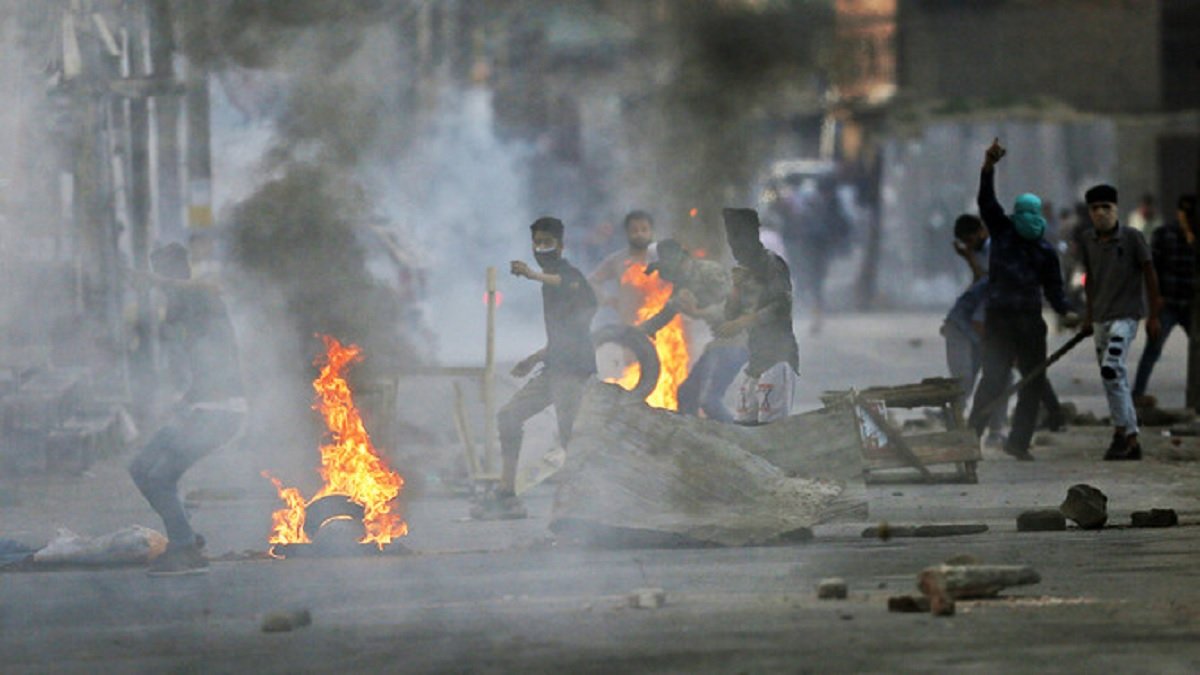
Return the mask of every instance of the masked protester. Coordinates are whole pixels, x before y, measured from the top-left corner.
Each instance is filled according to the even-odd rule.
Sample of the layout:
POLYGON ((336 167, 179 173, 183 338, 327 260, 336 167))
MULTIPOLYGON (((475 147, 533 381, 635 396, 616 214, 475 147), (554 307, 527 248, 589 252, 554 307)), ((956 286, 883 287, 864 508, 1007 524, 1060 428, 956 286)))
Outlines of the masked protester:
POLYGON ((735 260, 745 271, 743 285, 739 290, 739 307, 733 310, 737 317, 723 322, 713 330, 718 338, 730 337, 746 331, 749 359, 746 366, 737 377, 738 405, 734 421, 749 425, 773 422, 790 414, 798 370, 798 348, 792 324, 792 289, 788 267, 781 257, 767 250, 759 238, 760 224, 757 212, 752 209, 727 209, 723 213, 728 243, 735 260))
POLYGON ((539 362, 544 368, 526 383, 498 413, 498 427, 502 460, 502 474, 499 486, 471 508, 471 517, 483 520, 525 518, 526 510, 515 493, 516 470, 523 438, 523 423, 550 405, 554 405, 561 445, 567 446, 585 385, 596 373, 595 353, 589 330, 597 305, 595 294, 582 273, 562 257, 564 226, 557 218, 542 217, 530 226, 534 257, 541 271, 536 271, 523 261, 511 261, 511 273, 541 284, 547 340, 546 346, 518 363, 511 372, 514 377, 526 377, 539 362))
MULTIPOLYGON (((983 413, 1006 389, 1013 362, 1023 377, 1034 370, 1046 359, 1047 326, 1042 317, 1043 293, 1055 311, 1063 315, 1069 312, 1056 250, 1043 238, 1046 227, 1039 198, 1029 192, 1016 199, 1013 213, 1006 214, 996 198, 994 184, 995 166, 1006 152, 996 139, 986 151, 980 179, 977 203, 991 240, 982 350, 982 378, 976 391, 969 423, 981 437, 989 421, 983 413)), ((1004 452, 1021 460, 1033 460, 1029 450, 1040 401, 1046 398, 1049 382, 1042 372, 1019 392, 1009 435, 1002 448, 1004 452)))
POLYGON ((1146 329, 1150 342, 1157 342, 1160 337, 1160 314, 1162 303, 1151 252, 1142 233, 1118 222, 1117 189, 1109 185, 1097 185, 1086 191, 1085 199, 1094 229, 1092 235, 1084 238, 1082 262, 1086 273, 1085 287, 1087 306, 1081 333, 1093 335, 1097 361, 1114 429, 1112 440, 1104 456, 1104 460, 1141 460, 1136 413, 1125 362, 1134 340, 1139 320, 1147 317, 1146 329))

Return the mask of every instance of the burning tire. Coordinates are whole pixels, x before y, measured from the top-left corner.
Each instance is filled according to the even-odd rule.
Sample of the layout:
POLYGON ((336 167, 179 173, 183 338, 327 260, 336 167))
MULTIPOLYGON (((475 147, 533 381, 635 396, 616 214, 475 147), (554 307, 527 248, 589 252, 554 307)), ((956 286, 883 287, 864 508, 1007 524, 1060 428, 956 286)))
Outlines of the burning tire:
POLYGON ((357 524, 359 530, 361 530, 364 516, 364 507, 352 501, 347 496, 334 494, 323 497, 308 505, 305 511, 304 531, 312 541, 316 542, 318 538, 318 532, 328 523, 339 520, 349 520, 357 524))
POLYGON ((609 324, 592 332, 592 342, 597 349, 602 345, 610 343, 620 345, 633 354, 640 366, 640 376, 636 385, 631 389, 632 393, 642 399, 646 398, 656 387, 660 374, 661 364, 654 345, 650 338, 633 326, 618 324, 609 324))

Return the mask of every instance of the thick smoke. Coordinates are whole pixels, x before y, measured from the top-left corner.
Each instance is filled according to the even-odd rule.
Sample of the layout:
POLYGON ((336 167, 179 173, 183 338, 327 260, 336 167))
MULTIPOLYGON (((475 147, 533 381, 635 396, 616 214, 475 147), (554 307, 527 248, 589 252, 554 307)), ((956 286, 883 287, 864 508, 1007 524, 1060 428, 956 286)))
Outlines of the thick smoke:
POLYGON ((823 2, 778 3, 675 3, 676 18, 654 41, 663 72, 650 75, 657 82, 648 95, 630 103, 625 111, 626 125, 638 168, 628 176, 650 189, 642 192, 642 199, 675 216, 676 223, 684 220, 681 216, 696 207, 701 217, 682 229, 682 235, 694 244, 721 249, 720 208, 731 204, 754 205, 751 185, 778 150, 767 141, 779 136, 768 132, 771 125, 788 122, 771 117, 772 111, 812 107, 812 86, 822 71, 820 38, 832 24, 832 10, 823 2))

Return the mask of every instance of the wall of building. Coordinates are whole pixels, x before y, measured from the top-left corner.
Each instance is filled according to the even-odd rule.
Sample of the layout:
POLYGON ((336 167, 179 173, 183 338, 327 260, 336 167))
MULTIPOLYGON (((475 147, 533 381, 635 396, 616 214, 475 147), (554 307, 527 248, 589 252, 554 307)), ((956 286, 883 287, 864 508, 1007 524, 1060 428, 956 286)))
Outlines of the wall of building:
POLYGON ((968 2, 944 0, 901 0, 899 12, 898 57, 900 89, 907 96, 941 98, 979 98, 1008 104, 1038 97, 1055 97, 1081 110, 1099 112, 1144 112, 1158 109, 1163 101, 1160 71, 1160 3, 1149 0, 975 0, 968 2))

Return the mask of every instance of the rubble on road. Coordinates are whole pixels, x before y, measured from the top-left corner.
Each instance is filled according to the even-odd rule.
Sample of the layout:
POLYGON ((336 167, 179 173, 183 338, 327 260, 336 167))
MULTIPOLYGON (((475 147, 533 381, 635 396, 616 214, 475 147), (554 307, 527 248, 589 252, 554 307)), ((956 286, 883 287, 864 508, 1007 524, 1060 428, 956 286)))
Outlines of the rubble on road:
POLYGON ((987 532, 989 528, 986 524, 979 523, 971 524, 938 524, 914 526, 895 526, 884 523, 878 526, 869 527, 863 530, 861 536, 865 538, 879 538, 885 540, 892 537, 913 537, 920 538, 958 536, 976 534, 987 532))
POLYGON ((666 602, 666 593, 664 589, 660 588, 639 588, 631 592, 628 597, 628 601, 629 607, 637 609, 655 609, 663 607, 666 602))
POLYGON ((993 597, 1006 588, 1015 586, 1039 583, 1041 579, 1040 575, 1030 567, 1018 565, 948 565, 944 564, 927 568, 918 575, 918 586, 924 594, 930 597, 945 596, 951 599, 968 599, 993 597))
POLYGON ((1023 512, 1017 516, 1017 531, 1022 532, 1055 531, 1066 531, 1066 518, 1060 509, 1040 509, 1023 512))
POLYGON ((847 585, 844 579, 836 577, 823 579, 818 583, 817 590, 817 595, 818 599, 843 599, 847 598, 847 585))
POLYGON ((910 613, 922 613, 930 611, 930 601, 928 597, 922 596, 905 595, 888 597, 887 606, 889 612, 910 613))
POLYGON ((1070 487, 1066 498, 1060 507, 1061 513, 1067 518, 1073 521, 1082 529, 1101 529, 1107 521, 1107 497, 1098 488, 1085 484, 1077 484, 1070 487))
POLYGON ((1131 526, 1137 528, 1157 528, 1177 526, 1179 524, 1178 515, 1174 509, 1159 509, 1155 508, 1148 511, 1136 511, 1131 514, 1131 526))
POLYGON ((289 632, 297 628, 308 626, 312 623, 311 612, 305 608, 300 610, 272 612, 264 615, 261 624, 261 630, 268 633, 279 632, 289 632))

